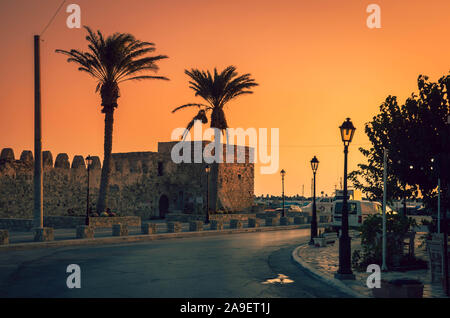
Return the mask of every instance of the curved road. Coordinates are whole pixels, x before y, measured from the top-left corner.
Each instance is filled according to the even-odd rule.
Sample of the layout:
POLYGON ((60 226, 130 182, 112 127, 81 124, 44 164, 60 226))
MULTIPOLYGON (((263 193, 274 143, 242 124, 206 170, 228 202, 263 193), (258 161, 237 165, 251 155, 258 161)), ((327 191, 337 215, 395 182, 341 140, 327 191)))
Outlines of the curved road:
POLYGON ((144 297, 155 298, 159 297, 202 298, 262 298, 345 297, 349 297, 316 279, 292 261, 291 254, 294 248, 308 239, 309 229, 226 235, 207 237, 163 240, 141 243, 114 245, 74 247, 5 252, 0 255, 0 297, 144 297), (66 271, 68 264, 78 264, 81 269, 81 289, 68 289, 65 281, 69 275, 66 271))

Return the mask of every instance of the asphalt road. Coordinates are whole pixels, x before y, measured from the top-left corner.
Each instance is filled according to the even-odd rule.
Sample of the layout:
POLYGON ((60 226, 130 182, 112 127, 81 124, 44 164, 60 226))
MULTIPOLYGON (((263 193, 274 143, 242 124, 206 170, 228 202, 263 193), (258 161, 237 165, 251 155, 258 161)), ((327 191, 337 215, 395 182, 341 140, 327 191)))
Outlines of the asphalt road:
POLYGON ((139 243, 115 245, 72 247, 1 252, 0 257, 0 297, 135 297, 156 298, 160 297, 205 298, 257 298, 349 297, 347 295, 319 281, 297 265, 290 257, 294 248, 308 239, 309 229, 226 235, 208 237, 177 239, 139 243), (69 289, 66 284, 67 277, 71 274, 66 271, 68 264, 79 264, 81 271, 81 288, 69 289))

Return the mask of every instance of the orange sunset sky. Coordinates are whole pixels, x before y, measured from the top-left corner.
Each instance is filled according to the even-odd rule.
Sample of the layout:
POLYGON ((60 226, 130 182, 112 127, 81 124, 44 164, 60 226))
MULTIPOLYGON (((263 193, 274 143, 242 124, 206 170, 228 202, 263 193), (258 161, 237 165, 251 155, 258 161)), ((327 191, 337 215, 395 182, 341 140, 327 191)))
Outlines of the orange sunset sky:
MULTIPOLYGON (((100 98, 94 91, 97 83, 86 74, 80 72, 61 55, 55 53, 55 49, 86 49, 85 29, 68 29, 66 8, 71 2, 81 6, 81 23, 108 35, 114 32, 130 32, 138 39, 156 43, 156 54, 164 54, 170 57, 160 62, 158 75, 170 77, 170 81, 123 82, 114 124, 113 152, 156 151, 158 141, 169 141, 173 128, 184 127, 197 110, 188 109, 172 114, 173 107, 189 102, 200 102, 189 88, 185 68, 212 69, 235 65, 239 73, 250 73, 260 85, 254 89, 254 94, 241 97, 229 104, 225 111, 230 127, 280 128, 280 167, 286 170, 286 194, 304 193, 309 196, 312 173, 309 162, 315 154, 320 162, 316 190, 331 194, 343 173, 343 149, 338 127, 349 116, 357 128, 349 155, 349 172, 363 159, 357 148, 368 143, 363 126, 377 113, 379 104, 390 94, 398 96, 401 102, 417 89, 416 80, 419 74, 425 74, 435 81, 449 71, 450 1, 318 0, 314 1, 286 0, 269 1, 265 0, 68 0, 43 36, 41 46, 43 129, 43 149, 52 151, 54 159, 59 152, 68 152, 71 161, 75 154, 103 156, 104 116, 100 112, 100 98), (381 29, 368 29, 366 7, 374 2, 381 7, 381 29)), ((23 150, 34 150, 33 135, 33 34, 40 34, 62 1, 58 0, 0 0, 0 36, 2 43, 0 54, 0 148, 13 147, 17 159, 23 150)), ((255 194, 281 194, 281 179, 279 174, 261 175, 256 164, 255 177, 255 194)))

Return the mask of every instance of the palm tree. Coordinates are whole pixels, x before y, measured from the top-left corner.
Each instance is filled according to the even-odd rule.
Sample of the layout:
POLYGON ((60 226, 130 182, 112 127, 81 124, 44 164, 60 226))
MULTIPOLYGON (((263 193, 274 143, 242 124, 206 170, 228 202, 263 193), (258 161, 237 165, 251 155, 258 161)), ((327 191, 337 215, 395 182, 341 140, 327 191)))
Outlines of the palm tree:
POLYGON ((187 127, 185 135, 192 127, 196 119, 203 123, 207 123, 206 113, 211 110, 210 128, 219 128, 222 132, 228 128, 224 110, 224 106, 230 101, 243 94, 252 94, 251 88, 258 85, 255 80, 251 78, 251 74, 246 74, 239 76, 234 66, 228 66, 219 74, 215 67, 213 76, 210 72, 200 71, 197 69, 185 70, 185 73, 191 78, 189 87, 195 91, 195 96, 199 96, 205 100, 208 104, 194 103, 184 104, 174 109, 172 113, 184 108, 191 107, 196 107, 200 109, 197 114, 187 127))
POLYGON ((89 27, 85 26, 88 33, 86 37, 89 50, 85 52, 73 49, 69 51, 61 50, 56 50, 57 53, 61 53, 68 56, 68 62, 73 62, 79 65, 78 70, 87 73, 97 80, 96 92, 99 92, 102 100, 102 108, 101 112, 105 114, 104 149, 104 158, 101 176, 99 195, 97 205, 97 211, 100 213, 104 211, 106 207, 107 196, 109 181, 111 159, 114 110, 118 106, 117 101, 119 97, 119 83, 134 80, 154 79, 169 80, 165 77, 157 76, 141 75, 146 71, 151 71, 155 72, 159 69, 155 62, 168 57, 164 55, 152 56, 146 56, 146 54, 155 51, 154 43, 138 41, 133 35, 125 33, 115 33, 109 36, 105 39, 100 31, 94 33, 89 27))

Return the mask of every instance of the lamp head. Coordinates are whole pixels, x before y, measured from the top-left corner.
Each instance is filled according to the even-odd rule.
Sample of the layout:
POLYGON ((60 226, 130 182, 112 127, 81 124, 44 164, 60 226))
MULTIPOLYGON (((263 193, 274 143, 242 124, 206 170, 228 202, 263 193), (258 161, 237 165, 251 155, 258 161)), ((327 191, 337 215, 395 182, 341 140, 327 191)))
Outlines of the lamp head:
POLYGON ((318 168, 319 162, 317 158, 316 157, 315 155, 311 161, 310 160, 312 171, 313 169, 313 173, 317 173, 316 172, 318 168))
POLYGON ((347 118, 345 122, 338 128, 340 128, 341 136, 343 142, 345 146, 348 146, 351 142, 353 138, 354 133, 356 129, 350 119, 351 118, 347 118))

